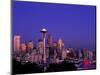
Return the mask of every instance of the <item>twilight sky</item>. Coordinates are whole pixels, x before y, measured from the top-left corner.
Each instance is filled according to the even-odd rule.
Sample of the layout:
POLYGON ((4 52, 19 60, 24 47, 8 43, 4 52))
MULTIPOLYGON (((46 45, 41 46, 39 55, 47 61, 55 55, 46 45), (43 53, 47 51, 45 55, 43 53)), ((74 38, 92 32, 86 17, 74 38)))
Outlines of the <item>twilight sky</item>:
POLYGON ((17 34, 20 34, 21 36, 21 42, 26 42, 26 44, 29 40, 33 40, 36 44, 39 38, 40 40, 41 36, 40 30, 45 27, 48 31, 47 35, 48 34, 51 34, 53 38, 53 41, 55 41, 59 38, 62 38, 64 42, 66 47, 72 47, 77 49, 82 48, 84 48, 95 49, 96 39, 96 15, 96 7, 94 6, 75 5, 65 4, 56 4, 46 3, 32 2, 28 2, 14 1, 12 5, 12 37, 17 34))

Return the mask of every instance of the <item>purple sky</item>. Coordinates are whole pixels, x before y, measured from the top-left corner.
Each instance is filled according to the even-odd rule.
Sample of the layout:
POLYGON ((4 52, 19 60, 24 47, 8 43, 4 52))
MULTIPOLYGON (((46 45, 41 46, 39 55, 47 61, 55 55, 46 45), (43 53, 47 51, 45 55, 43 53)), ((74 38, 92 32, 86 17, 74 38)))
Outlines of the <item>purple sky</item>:
POLYGON ((51 34, 53 38, 54 42, 55 41, 59 38, 62 38, 64 42, 66 47, 80 48, 84 48, 95 49, 96 39, 96 7, 94 6, 75 5, 67 4, 56 4, 46 3, 32 2, 28 2, 14 1, 12 5, 12 37, 17 34, 20 34, 22 39, 21 38, 22 42, 28 42, 29 40, 33 40, 36 44, 39 38, 40 40, 41 36, 40 30, 45 27, 48 31, 48 34, 51 34))

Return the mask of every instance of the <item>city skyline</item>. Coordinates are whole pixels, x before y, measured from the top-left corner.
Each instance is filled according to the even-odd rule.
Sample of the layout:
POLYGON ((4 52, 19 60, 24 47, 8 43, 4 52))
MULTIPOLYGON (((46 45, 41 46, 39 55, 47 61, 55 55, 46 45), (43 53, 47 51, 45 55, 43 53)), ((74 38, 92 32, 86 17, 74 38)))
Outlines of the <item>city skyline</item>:
POLYGON ((62 38, 64 42, 66 47, 80 48, 84 48, 95 49, 96 47, 96 29, 96 21, 95 23, 96 17, 95 18, 96 11, 94 10, 96 10, 95 6, 89 6, 75 5, 67 4, 69 5, 61 4, 56 4, 46 3, 32 2, 34 3, 27 2, 23 2, 15 1, 13 4, 13 15, 12 19, 13 19, 12 33, 12 37, 17 34, 21 35, 21 39, 23 43, 24 41, 28 42, 30 40, 34 41, 36 44, 39 38, 40 40, 41 36, 40 29, 44 28, 48 29, 48 33, 46 34, 51 34, 53 39, 53 41, 57 41, 58 38, 62 38))

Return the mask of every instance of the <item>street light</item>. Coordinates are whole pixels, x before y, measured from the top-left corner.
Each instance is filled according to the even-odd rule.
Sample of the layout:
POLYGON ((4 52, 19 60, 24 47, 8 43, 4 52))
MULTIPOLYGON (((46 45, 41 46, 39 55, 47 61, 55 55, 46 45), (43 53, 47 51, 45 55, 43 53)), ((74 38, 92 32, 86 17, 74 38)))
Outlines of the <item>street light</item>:
MULTIPOLYGON (((44 65, 46 65, 46 59, 45 46, 45 39, 47 31, 47 29, 43 28, 40 32, 42 33, 43 45, 43 50, 44 54, 43 57, 44 65)), ((46 70, 46 66, 44 66, 44 72, 46 70)))

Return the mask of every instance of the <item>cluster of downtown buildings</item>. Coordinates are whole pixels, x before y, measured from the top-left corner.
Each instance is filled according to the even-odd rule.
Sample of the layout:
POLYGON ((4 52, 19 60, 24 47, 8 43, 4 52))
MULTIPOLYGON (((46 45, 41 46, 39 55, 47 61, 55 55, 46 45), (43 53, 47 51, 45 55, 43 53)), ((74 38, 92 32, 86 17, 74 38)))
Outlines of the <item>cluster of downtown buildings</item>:
MULTIPOLYGON (((96 51, 92 51, 86 48, 84 48, 80 50, 76 50, 73 48, 65 48, 64 43, 64 42, 61 38, 59 39, 55 42, 52 41, 52 37, 51 35, 47 35, 47 36, 46 40, 42 38, 38 40, 38 42, 36 46, 35 45, 33 41, 29 41, 28 43, 21 43, 21 36, 19 35, 14 35, 14 41, 13 39, 14 43, 13 54, 13 59, 14 59, 19 62, 23 64, 27 63, 28 62, 39 64, 48 63, 48 64, 51 63, 61 63, 62 61, 73 60, 73 61, 76 60, 82 60, 80 61, 88 60, 88 63, 96 62, 96 51)), ((46 35, 42 36, 45 37, 45 36, 46 35)))

